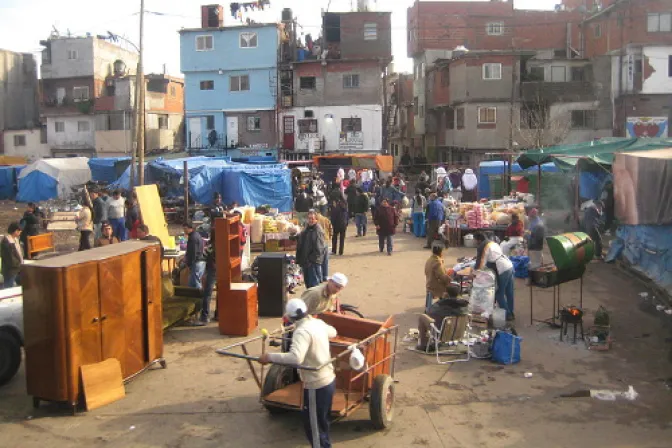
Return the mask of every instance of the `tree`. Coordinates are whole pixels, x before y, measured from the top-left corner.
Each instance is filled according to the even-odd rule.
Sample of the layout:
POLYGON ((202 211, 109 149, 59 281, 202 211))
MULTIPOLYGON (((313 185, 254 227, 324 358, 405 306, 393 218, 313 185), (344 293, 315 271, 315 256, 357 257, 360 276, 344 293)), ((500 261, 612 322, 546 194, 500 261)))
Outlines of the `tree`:
POLYGON ((559 106, 556 111, 551 111, 551 101, 543 95, 544 89, 544 83, 539 83, 530 95, 525 95, 520 107, 520 118, 517 128, 519 143, 522 148, 538 148, 557 145, 563 142, 567 137, 571 129, 571 112, 559 106))

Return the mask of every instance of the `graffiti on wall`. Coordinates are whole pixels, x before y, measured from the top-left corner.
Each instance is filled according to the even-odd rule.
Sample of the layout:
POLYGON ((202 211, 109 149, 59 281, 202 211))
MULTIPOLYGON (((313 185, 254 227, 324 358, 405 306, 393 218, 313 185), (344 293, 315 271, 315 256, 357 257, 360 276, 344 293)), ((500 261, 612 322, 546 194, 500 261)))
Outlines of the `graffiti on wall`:
POLYGON ((631 138, 638 138, 647 137, 651 138, 666 137, 668 133, 668 117, 628 117, 626 125, 627 132, 627 136, 631 138))

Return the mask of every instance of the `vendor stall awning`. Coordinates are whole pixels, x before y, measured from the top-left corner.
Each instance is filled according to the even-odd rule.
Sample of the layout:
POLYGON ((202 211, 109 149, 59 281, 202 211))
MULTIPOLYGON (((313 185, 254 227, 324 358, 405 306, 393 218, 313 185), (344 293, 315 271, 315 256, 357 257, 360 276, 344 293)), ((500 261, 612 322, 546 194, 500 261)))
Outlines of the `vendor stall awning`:
POLYGON ((668 148, 672 147, 672 138, 605 138, 599 140, 571 145, 561 145, 552 147, 530 150, 521 155, 517 160, 521 167, 526 168, 537 165, 552 162, 562 170, 572 170, 580 160, 589 160, 600 165, 612 165, 615 154, 626 152, 640 152, 668 148))

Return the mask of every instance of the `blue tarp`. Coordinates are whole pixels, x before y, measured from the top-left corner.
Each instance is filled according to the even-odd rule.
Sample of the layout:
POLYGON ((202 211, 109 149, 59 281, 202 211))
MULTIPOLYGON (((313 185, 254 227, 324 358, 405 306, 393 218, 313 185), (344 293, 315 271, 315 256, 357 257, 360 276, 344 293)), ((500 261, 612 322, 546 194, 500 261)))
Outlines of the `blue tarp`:
POLYGON ((19 188, 16 200, 19 202, 37 202, 55 199, 59 197, 58 183, 57 179, 45 173, 38 170, 35 170, 20 180, 20 188, 19 188))
POLYGON ((284 168, 270 168, 255 170, 243 170, 231 169, 223 171, 221 179, 221 191, 224 203, 230 203, 235 201, 242 205, 250 205, 257 206, 268 204, 282 212, 291 212, 292 205, 291 170, 284 168))
POLYGON ((26 165, 21 166, 4 166, 0 167, 0 200, 13 199, 16 197, 17 189, 17 180, 20 172, 26 165))
MULTIPOLYGON (((508 168, 508 163, 501 161, 490 161, 486 162, 482 162, 479 166, 479 198, 490 198, 491 192, 488 176, 501 176, 507 174, 508 168)), ((513 175, 528 174, 532 175, 536 174, 538 170, 536 166, 528 169, 524 169, 517 163, 513 163, 511 166, 511 171, 513 175)), ((542 165, 542 173, 547 172, 559 172, 560 170, 552 163, 547 163, 542 165)))
POLYGON ((117 158, 97 158, 89 159, 88 163, 90 168, 93 181, 111 183, 116 181, 124 172, 131 162, 131 157, 119 157, 117 158))
POLYGON ((634 270, 639 271, 659 286, 672 294, 672 226, 636 225, 638 226, 621 225, 616 232, 616 239, 612 241, 606 261, 610 262, 620 257, 628 261, 634 270))

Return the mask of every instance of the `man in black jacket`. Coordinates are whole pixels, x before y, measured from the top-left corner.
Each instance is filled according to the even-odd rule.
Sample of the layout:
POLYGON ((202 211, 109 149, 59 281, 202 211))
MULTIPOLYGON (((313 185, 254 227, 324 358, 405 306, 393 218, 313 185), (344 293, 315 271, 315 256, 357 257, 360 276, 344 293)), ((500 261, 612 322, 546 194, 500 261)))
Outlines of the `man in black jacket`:
POLYGON ((19 276, 21 265, 23 261, 23 257, 19 239, 22 232, 18 223, 14 222, 9 225, 7 234, 2 240, 0 244, 0 255, 2 266, 2 273, 4 280, 4 288, 8 288, 15 287, 19 276))
POLYGON ((307 216, 307 226, 298 236, 296 255, 296 261, 302 269, 306 288, 310 288, 319 285, 322 279, 322 267, 326 254, 325 234, 323 230, 319 225, 317 221, 317 215, 315 211, 311 210, 307 216))
POLYGON ((90 197, 92 201, 93 205, 93 217, 94 237, 94 241, 97 241, 102 236, 101 227, 102 222, 107 221, 107 205, 105 201, 101 196, 99 192, 94 190, 90 192, 90 197))
POLYGON ((345 239, 348 223, 348 207, 345 201, 341 200, 332 204, 330 219, 333 228, 332 241, 332 247, 331 254, 336 255, 337 245, 339 249, 338 254, 343 256, 345 239), (339 239, 340 237, 340 245, 338 245, 339 239))
POLYGON ((22 230, 20 238, 23 245, 23 254, 24 258, 28 258, 28 236, 35 236, 39 234, 40 221, 41 213, 38 209, 36 204, 32 202, 29 202, 20 223, 22 230))
POLYGON ((308 212, 313 208, 313 202, 306 192, 303 188, 295 201, 295 208, 299 225, 303 226, 306 222, 308 212))
POLYGON ((190 221, 188 221, 183 224, 184 233, 188 236, 186 253, 183 262, 190 270, 188 285, 190 287, 201 289, 202 287, 201 280, 205 270, 205 264, 204 243, 200 234, 194 229, 194 224, 190 221))
POLYGON ((369 209, 369 198, 367 194, 361 188, 357 188, 357 196, 354 205, 354 209, 350 211, 354 213, 357 232, 357 237, 366 236, 367 226, 367 213, 369 209))

